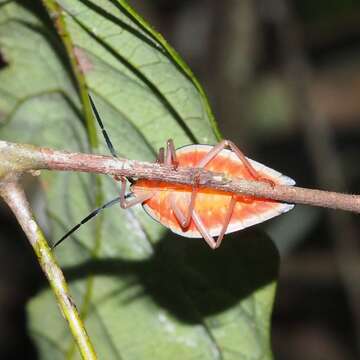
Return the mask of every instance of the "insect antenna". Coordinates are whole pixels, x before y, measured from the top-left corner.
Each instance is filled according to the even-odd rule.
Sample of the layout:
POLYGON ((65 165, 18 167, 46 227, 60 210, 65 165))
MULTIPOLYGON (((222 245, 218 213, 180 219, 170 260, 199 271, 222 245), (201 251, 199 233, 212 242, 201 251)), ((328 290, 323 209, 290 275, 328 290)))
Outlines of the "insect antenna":
POLYGON ((100 127, 104 138, 106 142, 108 148, 113 157, 117 158, 117 155, 114 147, 107 133, 101 120, 100 116, 90 95, 88 95, 89 97, 90 103, 96 119, 100 127))
POLYGON ((119 202, 120 202, 120 196, 111 200, 100 207, 94 210, 83 219, 76 225, 72 228, 59 240, 53 245, 51 246, 52 250, 60 244, 73 233, 83 225, 96 216, 103 210, 114 205, 119 202))
MULTIPOLYGON (((116 204, 120 202, 120 197, 116 197, 103 205, 95 209, 77 224, 73 227, 60 239, 50 247, 54 249, 59 245, 66 239, 83 225, 96 216, 103 210, 116 204)), ((90 95, 88 95, 93 112, 98 123, 100 127, 108 148, 113 157, 118 158, 114 147, 108 135, 95 105, 90 95)), ((124 196, 125 198, 132 195, 130 194, 124 196)))

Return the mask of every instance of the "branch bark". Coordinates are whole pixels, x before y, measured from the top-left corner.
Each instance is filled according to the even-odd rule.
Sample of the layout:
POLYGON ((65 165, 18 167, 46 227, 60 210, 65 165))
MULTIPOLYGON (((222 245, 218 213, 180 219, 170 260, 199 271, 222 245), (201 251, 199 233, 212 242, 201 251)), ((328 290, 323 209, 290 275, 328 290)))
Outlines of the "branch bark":
POLYGON ((291 186, 278 185, 272 186, 267 183, 227 177, 224 173, 217 173, 197 168, 175 168, 155 163, 151 163, 99 155, 79 153, 73 153, 28 145, 0 141, 0 176, 10 172, 14 173, 31 172, 38 170, 54 170, 87 172, 140 179, 146 179, 171 183, 190 185, 194 184, 195 177, 199 182, 199 186, 242 195, 247 195, 291 203, 323 207, 360 213, 360 196, 291 186))

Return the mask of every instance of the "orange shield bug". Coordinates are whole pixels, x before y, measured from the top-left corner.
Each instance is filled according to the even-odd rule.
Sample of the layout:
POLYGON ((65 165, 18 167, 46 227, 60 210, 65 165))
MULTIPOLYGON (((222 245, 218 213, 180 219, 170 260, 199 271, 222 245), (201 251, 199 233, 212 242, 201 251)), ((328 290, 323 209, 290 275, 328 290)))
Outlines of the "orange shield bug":
MULTIPOLYGON (((150 216, 175 233, 185 237, 203 238, 212 249, 219 247, 225 234, 237 231, 262 222, 292 209, 294 205, 265 199, 261 199, 199 187, 195 185, 189 186, 168 183, 164 181, 157 181, 141 179, 131 182, 131 194, 126 195, 126 177, 120 177, 121 187, 120 196, 96 209, 64 235, 53 247, 58 245, 82 225, 98 214, 102 210, 117 203, 124 209, 140 203, 150 216)), ((264 165, 246 157, 234 143, 228 140, 223 140, 217 146, 203 145, 188 145, 176 150, 171 139, 167 141, 166 152, 161 148, 156 162, 169 166, 203 168, 220 173, 225 173, 227 176, 267 182, 273 186, 280 185, 294 185, 295 181, 264 165)), ((90 97, 91 105, 108 147, 112 155, 116 158, 116 153, 93 102, 90 97)))

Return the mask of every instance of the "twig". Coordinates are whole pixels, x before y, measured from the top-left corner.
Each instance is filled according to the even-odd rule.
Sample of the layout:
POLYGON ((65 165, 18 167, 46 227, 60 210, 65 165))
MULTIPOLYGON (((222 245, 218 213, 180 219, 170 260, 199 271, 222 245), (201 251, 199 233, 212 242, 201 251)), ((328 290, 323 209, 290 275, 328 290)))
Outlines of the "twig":
POLYGON ((55 259, 41 230, 33 218, 32 213, 24 192, 17 182, 17 176, 4 177, 0 183, 0 194, 12 210, 25 233, 36 254, 40 265, 48 280, 55 295, 62 314, 67 321, 69 325, 74 338, 77 343, 83 359, 88 360, 96 360, 97 358, 93 347, 75 305, 70 296, 68 287, 62 272, 55 259))
POLYGON ((178 184, 193 185, 195 177, 199 180, 199 186, 237 194, 242 194, 285 202, 330 208, 360 213, 360 196, 290 186, 278 185, 272 186, 267 183, 227 177, 225 174, 213 172, 197 168, 174 168, 158 164, 99 155, 79 153, 73 153, 38 147, 30 145, 18 144, 0 141, 0 177, 2 171, 22 172, 27 171, 31 172, 42 169, 53 170, 87 172, 117 176, 124 176, 132 178, 140 178, 178 184))

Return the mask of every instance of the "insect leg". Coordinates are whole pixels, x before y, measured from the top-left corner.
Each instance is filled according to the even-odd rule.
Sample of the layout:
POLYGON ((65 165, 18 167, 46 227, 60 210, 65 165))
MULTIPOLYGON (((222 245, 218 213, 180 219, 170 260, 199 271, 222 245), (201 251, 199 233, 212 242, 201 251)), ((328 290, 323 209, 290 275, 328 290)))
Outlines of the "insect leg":
POLYGON ((175 196, 171 195, 170 199, 171 203, 175 216, 177 219, 180 225, 183 229, 186 229, 190 224, 192 214, 195 207, 195 201, 198 190, 198 186, 199 178, 195 173, 194 182, 192 189, 190 199, 188 206, 188 209, 186 217, 177 205, 176 206, 175 200, 175 196))
POLYGON ((143 202, 149 199, 153 196, 153 193, 145 193, 136 197, 135 198, 131 200, 127 200, 125 195, 126 189, 126 180, 125 176, 120 178, 121 183, 120 198, 119 196, 120 202, 119 200, 121 208, 126 209, 133 206, 143 202))
POLYGON ((119 202, 120 202, 120 197, 116 197, 116 198, 106 203, 100 207, 94 210, 66 233, 64 236, 53 245, 50 247, 53 249, 56 247, 72 234, 74 232, 84 224, 96 216, 103 210, 106 208, 110 207, 115 204, 119 202))
POLYGON ((235 153, 242 162, 250 175, 257 180, 269 180, 267 179, 263 179, 242 152, 232 141, 228 140, 224 140, 212 148, 204 158, 198 163, 197 167, 201 168, 206 166, 216 155, 220 153, 223 149, 228 148, 235 153))
MULTIPOLYGON (((236 203, 236 197, 232 195, 230 202, 222 228, 220 233, 216 241, 214 239, 209 233, 201 220, 199 216, 194 209, 191 209, 192 217, 197 228, 211 248, 214 249, 219 247, 225 234, 231 219, 232 214, 236 203)), ((172 197, 171 200, 172 201, 171 206, 173 210, 176 217, 180 224, 185 221, 185 217, 181 210, 178 208, 174 202, 174 197, 172 197)))
MULTIPOLYGON (((204 167, 222 151, 223 149, 228 148, 235 153, 242 162, 250 175, 253 179, 264 181, 270 183, 273 187, 274 183, 269 179, 263 178, 251 164, 250 162, 241 151, 234 143, 229 140, 223 140, 218 144, 211 149, 207 154, 197 165, 197 167, 202 168, 204 167)), ((236 199, 235 196, 232 196, 230 202, 224 221, 223 226, 219 235, 216 243, 216 247, 219 247, 226 232, 228 226, 230 222, 234 207, 236 203, 236 199)), ((203 238, 207 241, 205 237, 203 238)), ((252 201, 250 198, 250 202, 252 201)))
MULTIPOLYGON (((199 179, 195 173, 194 183, 191 194, 187 215, 185 216, 175 203, 174 198, 175 197, 171 197, 172 205, 174 213, 180 225, 185 230, 190 224, 191 219, 193 210, 194 210, 197 191, 199 179)), ((167 145, 166 160, 165 158, 166 165, 174 165, 177 169, 178 164, 175 147, 172 139, 167 140, 167 145)))
POLYGON ((188 211, 186 217, 184 214, 181 209, 180 209, 176 203, 176 198, 174 194, 170 195, 171 207, 177 220, 182 228, 183 229, 187 229, 190 224, 192 214, 194 209, 197 190, 198 189, 194 187, 191 194, 190 201, 188 205, 188 211))
POLYGON ((96 119, 100 127, 104 138, 106 142, 108 148, 113 157, 115 157, 116 159, 117 155, 115 149, 106 131, 102 122, 99 114, 92 99, 90 95, 88 95, 89 97, 90 103, 96 119))
POLYGON ((159 150, 156 161, 156 163, 163 164, 164 164, 165 160, 165 156, 164 149, 162 146, 159 150))
POLYGON ((212 249, 216 249, 218 245, 217 244, 213 237, 210 234, 203 223, 201 219, 195 210, 192 213, 192 218, 198 231, 199 231, 207 243, 212 249))
POLYGON ((172 165, 176 167, 174 168, 177 168, 178 164, 175 147, 172 139, 168 139, 167 144, 167 148, 166 152, 165 163, 167 166, 171 166, 172 165))
POLYGON ((185 227, 182 225, 186 223, 186 217, 183 213, 181 209, 177 206, 175 197, 172 193, 170 196, 170 204, 174 214, 181 227, 185 227))
POLYGON ((232 196, 230 202, 223 225, 222 229, 217 239, 216 244, 216 248, 219 247, 225 234, 231 219, 236 202, 236 197, 234 196, 232 196))

